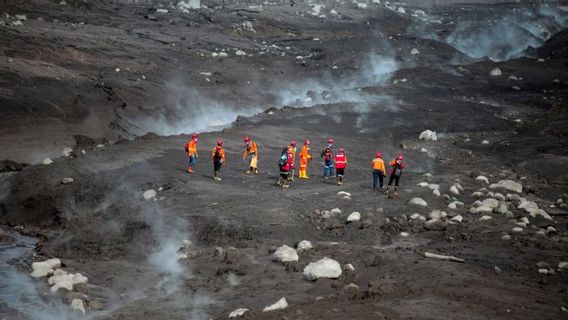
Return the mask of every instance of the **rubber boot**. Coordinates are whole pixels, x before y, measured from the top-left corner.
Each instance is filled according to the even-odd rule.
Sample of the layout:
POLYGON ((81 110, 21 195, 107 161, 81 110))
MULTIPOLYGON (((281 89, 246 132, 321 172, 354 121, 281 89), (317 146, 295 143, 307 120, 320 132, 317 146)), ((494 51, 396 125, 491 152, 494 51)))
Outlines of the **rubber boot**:
POLYGON ((188 167, 187 171, 189 174, 193 174, 194 173, 192 167, 190 167, 192 166, 188 167))
POLYGON ((259 174, 259 172, 257 168, 254 168, 253 173, 255 174, 259 174))
POLYGON ((336 176, 336 182, 339 187, 341 185, 341 181, 339 180, 342 179, 338 176, 336 176))
POLYGON ((386 194, 384 195, 389 195, 390 191, 389 188, 389 186, 387 186, 384 193, 386 194))
POLYGON ((394 191, 394 196, 397 197, 399 196, 398 188, 396 185, 394 191))
POLYGON ((278 186, 282 187, 283 183, 282 185, 282 180, 283 180, 281 176, 279 176, 277 184, 278 186))

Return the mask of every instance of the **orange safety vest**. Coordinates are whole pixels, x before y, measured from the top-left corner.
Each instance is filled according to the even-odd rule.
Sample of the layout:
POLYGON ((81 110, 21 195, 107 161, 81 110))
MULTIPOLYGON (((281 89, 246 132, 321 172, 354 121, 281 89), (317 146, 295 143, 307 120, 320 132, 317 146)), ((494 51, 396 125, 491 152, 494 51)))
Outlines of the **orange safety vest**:
POLYGON ((185 148, 187 150, 188 156, 193 156, 191 155, 197 154, 197 143, 193 140, 191 140, 187 142, 185 148))
POLYGON ((223 148, 218 146, 216 147, 214 147, 212 151, 212 161, 216 160, 215 159, 215 154, 217 153, 217 149, 218 150, 220 157, 221 161, 224 162, 225 160, 225 152, 223 148))
POLYGON ((246 146, 243 155, 243 159, 245 159, 248 153, 253 154, 259 155, 258 154, 258 148, 257 144, 253 141, 252 140, 250 146, 246 146))
POLYGON ((383 174, 384 176, 386 173, 386 168, 385 170, 384 160, 380 158, 374 158, 372 162, 372 166, 373 170, 380 170, 383 174))

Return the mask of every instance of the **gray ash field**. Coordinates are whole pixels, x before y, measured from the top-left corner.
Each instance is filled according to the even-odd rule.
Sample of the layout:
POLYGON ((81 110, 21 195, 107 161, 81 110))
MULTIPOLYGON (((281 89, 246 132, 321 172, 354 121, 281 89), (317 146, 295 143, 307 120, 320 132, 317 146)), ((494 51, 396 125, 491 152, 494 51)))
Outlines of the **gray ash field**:
POLYGON ((0 319, 223 319, 232 316, 248 319, 564 319, 568 314, 568 2, 447 1, 286 3, 203 3, 199 10, 164 1, 24 1, 3 0, 0 24, 0 319), (279 153, 292 139, 302 143, 306 138, 312 141, 308 180, 295 179, 287 190, 277 186, 279 153), (398 199, 371 190, 371 161, 376 151, 382 151, 386 163, 402 152, 406 163, 398 199), (322 178, 323 161, 319 155, 329 137, 346 150, 349 164, 342 187, 322 178), (326 257, 338 262, 341 275, 306 281, 308 265, 326 257), (259 175, 247 175, 248 164, 241 159, 246 135, 260 145, 259 175), (210 155, 218 137, 224 139, 227 160, 221 172, 223 181, 214 181, 210 155), (184 146, 194 131, 200 131, 199 158, 193 175, 188 174, 184 146), (275 252, 291 251, 306 239, 314 248, 297 251, 298 261, 275 262, 275 252), (436 131, 436 142, 418 139, 424 130, 436 131), (284 297, 287 307, 272 311, 264 310, 284 297), (429 253, 452 257, 462 262, 433 258, 429 253), (347 221, 352 212, 360 213, 360 220, 347 221))

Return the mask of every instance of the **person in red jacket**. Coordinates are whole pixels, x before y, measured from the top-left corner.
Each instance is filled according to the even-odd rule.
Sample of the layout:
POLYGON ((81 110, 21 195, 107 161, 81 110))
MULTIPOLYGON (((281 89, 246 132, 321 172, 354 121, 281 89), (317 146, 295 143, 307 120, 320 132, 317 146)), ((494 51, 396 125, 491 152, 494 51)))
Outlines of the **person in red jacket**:
POLYGON ((395 185, 394 194, 396 196, 398 196, 398 190, 400 178, 402 174, 403 169, 405 168, 405 164, 403 162, 403 156, 404 155, 400 154, 398 156, 389 163, 391 167, 390 176, 386 191, 387 192, 384 193, 389 194, 389 188, 392 184, 394 180, 395 185))
POLYGON ((280 170, 280 174, 278 182, 278 185, 284 188, 289 188, 289 177, 291 170, 295 169, 294 165, 294 161, 292 151, 288 147, 283 150, 279 163, 280 170))
POLYGON ((337 185, 342 185, 343 181, 344 172, 347 165, 347 158, 345 154, 345 152, 343 148, 339 148, 338 152, 339 153, 335 155, 335 159, 336 175, 337 185))

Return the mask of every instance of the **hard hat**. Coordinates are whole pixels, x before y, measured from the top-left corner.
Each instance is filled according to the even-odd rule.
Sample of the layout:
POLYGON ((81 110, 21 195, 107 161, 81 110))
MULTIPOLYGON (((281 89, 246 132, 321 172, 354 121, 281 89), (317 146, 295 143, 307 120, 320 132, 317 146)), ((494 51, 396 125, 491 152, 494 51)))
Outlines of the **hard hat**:
POLYGON ((397 157, 398 160, 403 160, 403 155, 401 154, 400 153, 397 157))
POLYGON ((248 136, 244 138, 244 142, 250 142, 251 138, 250 140, 250 136, 249 138, 248 136))
POLYGON ((376 152, 375 157, 378 158, 382 158, 382 152, 376 152))
POLYGON ((217 145, 220 146, 224 145, 223 144, 223 140, 222 139, 218 139, 217 141, 217 145))
POLYGON ((290 143, 290 145, 295 147, 296 145, 296 141, 294 140, 293 139, 290 143))
POLYGON ((338 152, 339 150, 339 153, 344 153, 344 149, 343 148, 339 148, 338 152))
POLYGON ((334 143, 334 141, 331 137, 330 139, 329 137, 328 142, 330 144, 334 143))
POLYGON ((304 145, 308 146, 312 143, 308 140, 305 140, 304 143, 304 145))

